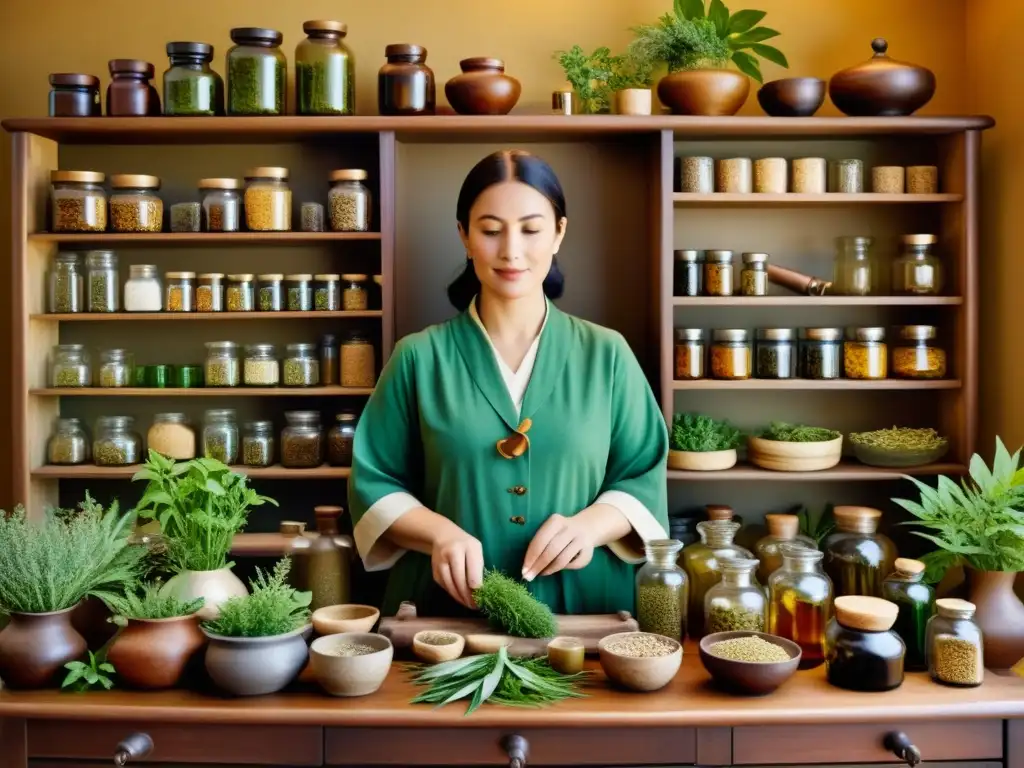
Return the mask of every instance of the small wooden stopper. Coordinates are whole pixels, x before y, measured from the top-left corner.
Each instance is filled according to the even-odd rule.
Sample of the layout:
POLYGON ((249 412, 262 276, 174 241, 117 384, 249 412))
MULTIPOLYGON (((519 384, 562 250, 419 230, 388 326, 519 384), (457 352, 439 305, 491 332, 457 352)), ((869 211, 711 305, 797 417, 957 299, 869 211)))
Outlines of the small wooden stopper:
POLYGON ((299 536, 303 534, 305 529, 305 523, 298 521, 280 521, 279 534, 287 536, 299 536))
POLYGON ((941 598, 936 601, 936 608, 939 614, 949 618, 970 618, 976 612, 976 605, 968 601, 957 598, 941 598))
POLYGON ((706 506, 706 512, 709 520, 714 521, 731 521, 734 517, 734 511, 730 506, 724 505, 710 504, 706 506))
POLYGON ((921 561, 908 558, 898 558, 894 561, 894 565, 897 571, 907 575, 915 576, 924 572, 926 568, 925 564, 921 561))
POLYGON ((770 513, 765 515, 766 524, 769 534, 776 538, 786 540, 794 539, 797 535, 799 528, 799 519, 796 515, 776 513, 770 513))
POLYGON ((835 599, 834 604, 837 621, 843 626, 852 629, 873 632, 887 631, 893 626, 898 614, 898 607, 895 603, 879 598, 864 596, 842 596, 835 599))
POLYGON ((837 506, 832 510, 837 526, 840 530, 851 532, 872 532, 876 530, 881 516, 881 511, 872 508, 859 506, 837 506))

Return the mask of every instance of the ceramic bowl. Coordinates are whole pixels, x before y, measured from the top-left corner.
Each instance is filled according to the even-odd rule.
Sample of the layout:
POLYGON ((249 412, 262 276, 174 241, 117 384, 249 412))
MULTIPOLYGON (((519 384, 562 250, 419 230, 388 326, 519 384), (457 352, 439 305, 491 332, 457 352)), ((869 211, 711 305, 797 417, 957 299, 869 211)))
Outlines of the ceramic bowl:
POLYGON ((826 83, 824 79, 809 77, 796 77, 776 80, 765 84, 758 90, 757 97, 762 108, 768 115, 778 117, 808 117, 814 115, 823 104, 826 93, 826 83))
POLYGON ((926 451, 892 450, 859 444, 851 440, 850 445, 854 456, 863 463, 870 466, 893 468, 910 467, 924 465, 939 461, 948 451, 948 441, 945 441, 940 445, 933 449, 926 451))
POLYGON ((734 466, 738 460, 738 455, 736 449, 729 449, 719 451, 697 452, 669 450, 667 465, 670 469, 689 471, 716 471, 728 469, 734 466))
POLYGON ((371 694, 378 690, 386 678, 393 659, 393 647, 389 639, 381 635, 373 633, 347 632, 320 637, 310 645, 310 668, 319 685, 330 695, 344 697, 353 697, 371 694), (374 652, 357 655, 339 655, 339 648, 349 645, 362 645, 374 648, 374 652))
POLYGON ((412 648, 415 655, 424 662, 433 664, 453 660, 461 656, 466 644, 465 638, 461 635, 453 632, 432 630, 423 630, 415 634, 412 639, 412 648))
POLYGON ((793 641, 765 633, 746 631, 728 631, 707 635, 699 642, 699 654, 703 665, 717 685, 732 692, 748 695, 764 695, 772 692, 789 679, 798 668, 802 654, 800 647, 793 641), (707 648, 718 642, 748 636, 757 636, 780 647, 788 653, 790 659, 780 662, 750 662, 725 659, 711 654, 707 648))
POLYGON ((748 437, 748 460, 753 464, 764 469, 793 472, 808 471, 819 471, 831 468, 840 462, 842 454, 843 435, 832 440, 816 442, 794 442, 778 441, 752 436, 748 437))
POLYGON ((354 632, 370 632, 380 616, 380 611, 373 606, 356 604, 340 604, 320 608, 313 612, 312 617, 313 627, 318 635, 327 635, 354 632))
POLYGON ((607 677, 616 684, 634 691, 648 692, 660 689, 669 683, 677 673, 681 665, 683 652, 682 645, 676 641, 662 636, 643 632, 626 632, 609 635, 599 641, 598 647, 600 663, 607 677), (666 655, 643 657, 625 656, 609 649, 617 642, 635 636, 649 636, 674 644, 674 650, 666 655))

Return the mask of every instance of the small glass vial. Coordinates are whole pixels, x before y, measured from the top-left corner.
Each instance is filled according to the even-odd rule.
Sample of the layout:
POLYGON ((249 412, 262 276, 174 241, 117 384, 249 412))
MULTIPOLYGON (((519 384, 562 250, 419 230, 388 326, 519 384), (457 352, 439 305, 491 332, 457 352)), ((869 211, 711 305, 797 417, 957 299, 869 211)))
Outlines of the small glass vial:
POLYGON ((882 597, 898 605, 898 613, 894 629, 904 642, 906 649, 904 664, 907 671, 921 671, 927 669, 927 653, 926 628, 935 608, 935 596, 933 588, 923 581, 925 566, 921 561, 905 558, 897 558, 894 563, 895 571, 887 576, 882 586, 882 597))
POLYGON ((892 263, 892 284, 893 292, 898 295, 909 295, 932 296, 940 295, 944 285, 944 269, 941 261, 933 252, 933 248, 937 242, 937 236, 930 234, 913 234, 901 236, 902 249, 900 254, 892 263))
POLYGON ((123 349, 109 349, 101 352, 97 380, 97 385, 102 388, 122 388, 131 386, 133 380, 134 370, 132 357, 128 351, 123 349))
POLYGON ((241 379, 238 357, 238 344, 228 341, 216 341, 214 342, 206 342, 206 357, 204 369, 205 387, 237 387, 241 379))
POLYGON ((270 274, 258 275, 257 307, 259 311, 265 312, 272 311, 282 311, 284 307, 283 274, 270 274))
POLYGON ((374 386, 376 379, 376 363, 374 346, 367 337, 357 332, 352 332, 340 346, 340 383, 342 387, 357 388, 369 388, 374 386))
POLYGON ((806 546, 816 550, 816 542, 809 537, 799 533, 799 517, 794 514, 767 513, 765 519, 768 534, 755 543, 753 550, 759 562, 757 577, 760 583, 767 586, 770 576, 781 567, 783 558, 781 550, 784 545, 806 546))
POLYGON ((53 347, 51 355, 51 385, 56 388, 87 387, 91 385, 92 378, 88 354, 83 344, 60 344, 53 347))
POLYGON ((682 542, 672 539, 645 541, 646 561, 635 576, 637 615, 640 631, 663 635, 679 641, 685 639, 687 631, 688 579, 686 573, 676 562, 683 547, 682 542))
POLYGON ((560 636, 553 638, 546 646, 546 658, 549 666, 554 670, 565 675, 574 675, 582 672, 584 668, 586 646, 581 639, 567 636, 560 636))
POLYGON ((856 159, 841 159, 830 161, 828 169, 828 192, 835 193, 855 194, 864 192, 864 166, 863 161, 856 159))
POLYGON ((708 250, 705 255, 703 284, 705 294, 709 296, 733 296, 733 252, 728 250, 708 250))
POLYGON ((170 232, 175 233, 196 233, 201 231, 201 205, 197 202, 179 202, 170 205, 170 232))
POLYGON ((286 355, 283 365, 283 385, 290 387, 307 387, 320 385, 319 362, 317 345, 309 343, 287 344, 286 355))
POLYGON ((111 176, 111 194, 109 204, 112 229, 116 232, 128 233, 161 232, 163 225, 163 203, 157 192, 160 187, 160 179, 156 176, 137 174, 116 174, 111 176))
POLYGON ((247 228, 251 231, 291 231, 291 208, 292 192, 288 185, 289 171, 282 167, 257 167, 247 171, 245 175, 244 210, 247 228))
POLYGON ((834 263, 833 292, 839 295, 868 296, 878 293, 878 277, 873 255, 873 238, 867 237, 853 236, 851 237, 839 237, 836 241, 836 254, 834 263))
POLYGON ((249 467, 268 467, 274 462, 275 441, 273 423, 267 419, 245 423, 242 441, 242 463, 249 467))
POLYGON ((206 178, 199 181, 198 187, 202 197, 201 201, 202 209, 201 223, 203 231, 212 232, 237 232, 241 230, 242 212, 242 181, 234 178, 206 178))
POLYGON ((947 367, 945 350, 936 344, 937 329, 933 326, 923 325, 902 326, 898 329, 899 341, 892 350, 892 361, 893 371, 896 377, 910 379, 940 379, 946 376, 947 367))
POLYGON ((128 312, 160 312, 163 308, 163 288, 155 265, 130 265, 129 270, 129 280, 125 283, 124 294, 124 309, 128 312))
POLYGON ((371 205, 372 200, 369 188, 363 183, 367 177, 367 171, 360 169, 343 169, 333 171, 329 177, 331 186, 328 195, 328 204, 331 231, 364 232, 370 229, 372 212, 371 205))
POLYGON ((107 225, 107 197, 103 187, 105 177, 103 173, 84 171, 58 171, 51 171, 51 205, 52 209, 51 224, 53 232, 105 232, 107 225))
POLYGON ((314 294, 314 311, 340 311, 342 304, 341 290, 339 282, 341 277, 337 274, 318 274, 313 277, 315 281, 314 294))
POLYGON ((779 548, 783 564, 768 578, 769 610, 768 632, 795 642, 801 647, 800 669, 811 669, 825 662, 826 632, 832 612, 832 582, 822 569, 823 553, 814 548, 794 543, 782 543, 779 548))
POLYGON ((170 312, 195 312, 194 284, 195 278, 195 272, 169 272, 165 274, 166 288, 165 311, 170 312))
POLYGON ((312 274, 290 274, 285 277, 287 302, 287 311, 311 311, 313 302, 312 293, 312 274))
POLYGON ((805 328, 800 330, 799 365, 799 375, 803 378, 817 380, 840 379, 843 373, 843 341, 844 333, 842 328, 805 328))
POLYGON ((748 338, 748 332, 744 329, 717 329, 712 332, 711 357, 711 377, 716 379, 731 380, 749 379, 752 375, 751 354, 748 338))
POLYGON ((935 602, 937 613, 929 620, 926 631, 928 669, 933 680, 948 685, 962 687, 972 687, 982 684, 984 675, 983 640, 981 628, 972 620, 977 607, 971 602, 954 598, 942 598, 935 602))
POLYGON ((759 561, 755 559, 740 558, 723 560, 721 564, 722 580, 709 588, 705 596, 705 627, 708 634, 733 631, 748 631, 763 632, 766 624, 767 606, 764 589, 752 578, 759 561))
POLYGON ((756 331, 755 352, 756 367, 755 376, 760 379, 795 379, 797 366, 796 335, 793 329, 785 328, 763 328, 756 331))
POLYGON ((674 296, 681 297, 699 296, 701 294, 702 270, 701 252, 693 249, 674 250, 674 296))
POLYGON ((78 255, 74 253, 58 253, 54 258, 48 276, 48 312, 53 313, 79 313, 83 311, 85 306, 84 295, 84 277, 82 273, 80 260, 78 255))
POLYGON ((147 433, 146 440, 148 449, 177 461, 187 461, 196 458, 196 434, 184 413, 171 412, 155 414, 153 423, 147 433))
POLYGON ((829 623, 826 633, 826 669, 828 682, 837 687, 854 691, 877 692, 892 690, 900 686, 904 678, 905 644, 892 629, 899 611, 895 604, 877 597, 853 596, 839 596, 834 601, 835 615, 829 623))
POLYGON ((343 284, 342 303, 344 311, 362 311, 367 310, 369 306, 367 284, 368 276, 364 274, 349 273, 342 275, 343 284))
POLYGON ((89 437, 79 418, 58 418, 54 430, 47 443, 47 463, 55 465, 78 465, 87 462, 91 457, 89 437))
POLYGON ((227 274, 227 284, 225 292, 225 304, 228 312, 250 312, 255 310, 255 288, 254 275, 250 273, 227 274))
POLYGON ((320 380, 322 385, 337 385, 339 380, 339 351, 337 338, 332 334, 325 334, 321 339, 319 348, 320 370, 320 380))
POLYGON ((89 251, 86 256, 88 294, 87 295, 87 311, 97 313, 108 313, 117 312, 120 307, 120 286, 117 257, 113 251, 89 251))
POLYGON ((744 265, 740 275, 740 284, 741 294, 745 296, 768 296, 768 278, 767 267, 769 255, 765 253, 743 253, 742 260, 744 265))
POLYGON ((328 433, 327 442, 327 461, 332 466, 348 467, 352 465, 353 445, 358 418, 357 414, 350 412, 343 412, 336 415, 337 422, 328 433))
POLYGON ((205 273, 197 276, 198 284, 196 288, 196 312, 220 312, 224 310, 224 273, 205 273))
POLYGON ((287 411, 285 415, 287 426, 283 429, 281 437, 281 465, 287 468, 318 468, 323 462, 323 438, 319 411, 287 411))
POLYGON ((887 378, 887 365, 888 353, 885 341, 885 329, 881 327, 860 327, 849 329, 844 347, 844 369, 846 378, 865 380, 878 380, 887 378))
POLYGON ((300 227, 302 232, 324 232, 325 219, 324 205, 314 202, 306 202, 301 204, 300 209, 300 227))
POLYGON ((140 434, 134 430, 134 418, 129 416, 108 416, 97 419, 92 451, 94 464, 98 466, 125 466, 140 463, 142 451, 142 439, 140 434))
POLYGON ((275 354, 275 346, 271 344, 254 344, 245 346, 245 357, 243 365, 243 381, 245 385, 250 386, 270 387, 278 385, 280 380, 280 365, 275 354))
POLYGON ((204 458, 214 459, 227 465, 236 464, 238 460, 239 446, 239 435, 234 409, 214 409, 205 411, 202 435, 203 451, 204 458))
POLYGON ((705 378, 705 346, 703 330, 698 328, 681 328, 675 330, 675 380, 696 380, 705 378))

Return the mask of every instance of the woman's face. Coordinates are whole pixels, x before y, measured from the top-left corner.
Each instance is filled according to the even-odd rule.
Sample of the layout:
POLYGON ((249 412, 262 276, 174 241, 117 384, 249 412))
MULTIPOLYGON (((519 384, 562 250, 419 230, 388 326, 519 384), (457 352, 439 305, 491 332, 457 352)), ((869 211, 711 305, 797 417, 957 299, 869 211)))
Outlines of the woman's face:
POLYGON ((468 231, 463 231, 460 223, 460 234, 483 290, 506 299, 521 298, 542 291, 542 284, 550 269, 553 257, 558 251, 565 232, 566 218, 556 221, 554 209, 550 201, 529 185, 515 180, 491 185, 480 195, 470 210, 468 231))

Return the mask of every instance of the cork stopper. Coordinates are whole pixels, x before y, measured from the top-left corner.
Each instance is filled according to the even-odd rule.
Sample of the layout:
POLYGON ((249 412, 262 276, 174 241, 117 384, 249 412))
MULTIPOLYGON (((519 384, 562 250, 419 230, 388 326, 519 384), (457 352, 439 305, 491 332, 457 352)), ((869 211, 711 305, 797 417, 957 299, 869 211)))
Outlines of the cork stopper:
POLYGON ((938 614, 946 618, 967 619, 971 618, 974 614, 976 610, 976 605, 966 600, 955 598, 942 598, 937 600, 935 604, 938 614))
POLYGON ((908 558, 897 558, 894 562, 894 566, 897 572, 909 576, 916 576, 922 574, 926 568, 925 564, 921 561, 908 558))
POLYGON ((872 508, 859 506, 835 506, 833 513, 837 528, 842 531, 847 532, 873 533, 877 530, 881 516, 881 511, 872 508))
POLYGON ((795 539, 799 529, 799 519, 796 515, 775 513, 770 513, 765 515, 766 526, 770 535, 778 539, 787 540, 795 539))
POLYGON ((322 535, 338 535, 338 518, 344 511, 343 507, 337 506, 322 505, 314 507, 317 531, 322 535))
POLYGON ((705 509, 709 520, 714 521, 731 521, 734 516, 734 511, 730 506, 724 505, 708 504, 705 509))
POLYGON ((298 521, 281 521, 279 531, 281 535, 292 537, 303 535, 305 528, 305 523, 298 521))
POLYGON ((841 625, 850 629, 873 632, 887 631, 893 626, 898 614, 898 607, 895 603, 879 598, 864 596, 842 596, 835 599, 834 604, 836 619, 841 625))

